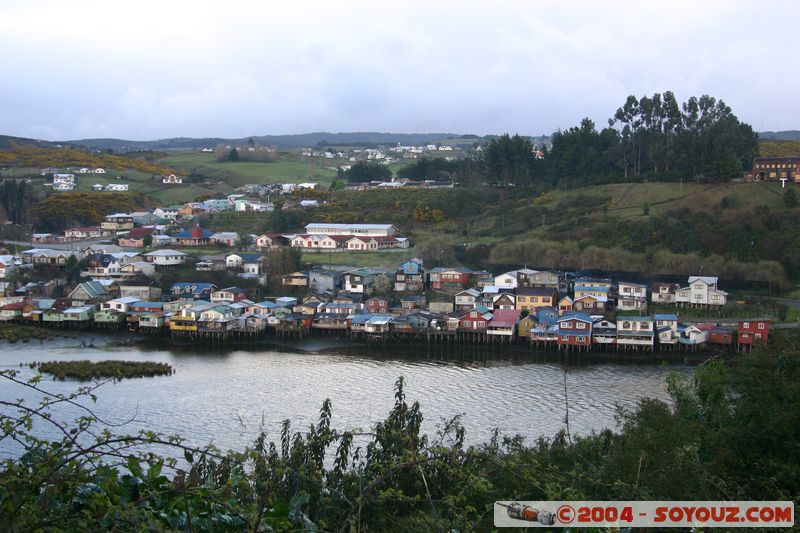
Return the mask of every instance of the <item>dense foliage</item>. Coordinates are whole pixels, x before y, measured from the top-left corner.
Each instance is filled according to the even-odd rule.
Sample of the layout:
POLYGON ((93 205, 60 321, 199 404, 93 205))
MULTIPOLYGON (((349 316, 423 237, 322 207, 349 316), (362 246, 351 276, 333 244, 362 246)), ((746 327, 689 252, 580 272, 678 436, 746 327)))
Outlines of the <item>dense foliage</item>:
POLYGON ((724 102, 707 95, 691 97, 680 106, 672 92, 666 91, 663 95, 656 93, 651 97, 630 96, 609 121, 609 127, 598 133, 590 120, 584 119, 579 127, 554 134, 547 170, 554 179, 583 175, 589 178, 613 174, 638 178, 649 175, 671 178, 706 178, 714 180, 726 180, 740 176, 742 170, 750 168, 753 159, 758 153, 757 137, 750 125, 741 123, 724 102))
POLYGON ((348 181, 353 182, 387 181, 391 179, 392 173, 384 164, 360 161, 353 164, 348 170, 342 171, 340 168, 340 176, 348 181))
POLYGON ((172 368, 169 364, 160 362, 146 362, 111 360, 106 360, 93 362, 88 360, 78 361, 54 361, 37 363, 36 368, 41 372, 53 375, 56 379, 63 380, 69 378, 84 381, 93 380, 99 378, 122 378, 149 377, 172 374, 172 368))
POLYGON ((36 201, 39 195, 30 184, 24 181, 19 181, 11 179, 2 181, 0 185, 0 205, 3 209, 7 219, 14 223, 23 225, 31 222, 31 214, 29 209, 31 204, 36 201))
POLYGON ((57 168, 76 167, 85 167, 121 170, 130 169, 152 174, 171 174, 171 169, 152 163, 152 156, 145 152, 139 152, 123 155, 114 155, 106 153, 87 151, 69 148, 43 148, 35 146, 14 143, 12 150, 0 150, 0 165, 7 165, 21 167, 44 168, 53 167, 57 168))
POLYGON ((112 213, 137 211, 149 205, 148 200, 142 195, 126 193, 89 193, 72 192, 51 195, 33 205, 30 210, 37 231, 49 231, 58 232, 75 225, 82 226, 98 224, 104 220, 105 216, 112 213))
POLYGON ((32 387, 47 397, 39 406, 4 400, 2 439, 14 439, 23 449, 18 459, 6 459, 0 467, 0 511, 7 530, 116 530, 265 531, 269 530, 348 531, 485 531, 491 529, 493 501, 500 499, 543 500, 572 499, 603 500, 800 500, 800 356, 793 341, 768 350, 742 354, 732 361, 712 360, 699 367, 691 380, 669 379, 672 406, 653 399, 642 399, 637 409, 619 412, 619 430, 577 437, 567 427, 553 438, 525 444, 520 438, 495 438, 483 445, 466 447, 465 434, 458 418, 442 424, 434 436, 421 433, 423 415, 417 403, 407 403, 402 377, 396 385, 395 404, 387 418, 368 433, 341 432, 331 427, 332 405, 326 400, 316 425, 293 433, 287 419, 276 443, 261 435, 252 447, 239 453, 189 447, 179 438, 150 433, 122 436, 92 430, 99 423, 84 400, 94 396, 94 386, 67 397, 48 395, 36 378, 26 383, 8 370, 1 377, 18 387, 32 387), (85 412, 73 425, 50 416, 51 406, 65 401, 85 412), (39 438, 35 429, 43 423, 63 436, 51 440, 39 438), (181 464, 169 456, 149 452, 156 445, 182 456, 181 464))

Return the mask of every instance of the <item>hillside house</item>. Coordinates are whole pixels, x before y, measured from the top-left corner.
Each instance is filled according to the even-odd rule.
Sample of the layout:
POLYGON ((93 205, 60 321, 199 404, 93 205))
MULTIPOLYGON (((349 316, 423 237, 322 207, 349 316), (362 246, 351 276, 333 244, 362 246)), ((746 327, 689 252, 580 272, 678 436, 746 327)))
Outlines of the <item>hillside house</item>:
POLYGON ((518 287, 540 287, 556 289, 557 290, 559 286, 559 278, 558 274, 546 271, 537 271, 525 268, 523 269, 517 270, 518 287))
POLYGON ((175 267, 185 262, 186 258, 186 254, 182 252, 170 249, 159 249, 145 254, 145 259, 155 266, 164 268, 169 267, 175 267))
POLYGON ((384 271, 370 268, 362 268, 343 273, 343 290, 351 293, 362 294, 366 293, 375 281, 376 276, 384 274, 384 271))
POLYGON ((388 313, 389 305, 388 299, 380 297, 373 297, 368 299, 364 302, 367 313, 372 314, 384 314, 388 313))
POLYGON ((454 312, 454 305, 453 300, 444 298, 441 298, 432 300, 428 305, 428 308, 431 312, 439 314, 448 314, 454 312))
POLYGON ((455 310, 464 313, 474 308, 481 293, 474 289, 467 289, 455 294, 455 310))
POLYGON ((343 275, 341 271, 330 270, 319 268, 313 268, 308 273, 308 287, 310 291, 317 294, 328 293, 332 293, 341 288, 343 283, 343 275))
POLYGON ((672 283, 654 282, 651 286, 651 302, 656 305, 671 304, 675 303, 675 292, 681 288, 678 284, 672 283))
POLYGON ((297 271, 292 273, 281 276, 281 282, 283 286, 295 289, 307 289, 309 284, 309 276, 305 272, 297 271))
POLYGON ((177 246, 186 247, 208 246, 210 243, 210 239, 214 233, 214 232, 202 228, 196 223, 193 227, 185 229, 176 233, 172 237, 172 243, 177 246))
POLYGON ((460 291, 465 289, 469 284, 472 271, 466 268, 449 268, 437 267, 428 271, 429 286, 432 290, 453 291, 460 291))
POLYGON ((495 277, 492 285, 496 286, 501 290, 515 290, 518 285, 517 275, 517 271, 512 271, 500 275, 495 277))
POLYGON ((160 300, 161 296, 161 288, 147 285, 119 285, 119 291, 120 297, 134 297, 138 300, 156 302, 160 300))
POLYGON ((88 227, 75 227, 65 230, 64 235, 66 239, 71 241, 76 240, 100 238, 102 234, 100 226, 90 226, 88 227))
POLYGON ((103 232, 114 233, 131 230, 134 227, 133 218, 130 214, 122 213, 115 213, 106 216, 103 222, 101 222, 101 229, 103 232))
POLYGON ((718 277, 690 276, 688 280, 688 286, 680 288, 675 294, 675 303, 680 307, 707 307, 724 306, 727 302, 728 293, 717 288, 718 277))
POLYGON ((422 260, 421 259, 413 258, 399 265, 395 272, 394 281, 394 292, 419 292, 423 290, 425 273, 422 260))
POLYGON ((13 275, 16 270, 16 265, 14 256, 8 255, 0 255, 0 279, 5 279, 13 275))
POLYGON ((617 309, 621 311, 639 311, 644 312, 647 308, 647 285, 627 282, 619 282, 617 293, 617 309))
POLYGON ((162 181, 163 184, 175 185, 176 184, 182 184, 182 177, 177 176, 174 174, 170 174, 166 176, 163 176, 162 181))
POLYGON ((608 298, 611 287, 610 279, 608 284, 584 279, 583 281, 575 280, 573 295, 574 299, 577 300, 585 296, 590 296, 608 298))
POLYGON ((119 268, 117 277, 122 278, 151 278, 155 276, 156 269, 154 264, 146 261, 134 261, 123 265, 119 268))
POLYGON ((128 247, 141 248, 145 246, 145 240, 149 237, 152 243, 152 235, 156 228, 133 228, 126 234, 118 239, 119 246, 128 247))
POLYGON ((218 232, 212 233, 209 237, 209 244, 212 245, 225 246, 232 247, 237 245, 240 239, 239 234, 235 232, 218 232))
POLYGON ((559 315, 562 315, 566 313, 574 310, 574 301, 572 297, 568 296, 564 296, 564 297, 560 299, 558 303, 558 307, 559 315))
POLYGON ((609 310, 608 299, 606 296, 585 295, 585 296, 575 298, 573 305, 575 311, 598 314, 602 314, 609 310))
POLYGON ((180 215, 181 207, 183 206, 175 205, 171 205, 166 207, 159 207, 153 210, 153 214, 156 218, 172 221, 176 221, 180 215))
POLYGON ((515 296, 509 293, 503 293, 497 295, 492 298, 491 307, 494 311, 501 310, 505 310, 516 309, 515 296))

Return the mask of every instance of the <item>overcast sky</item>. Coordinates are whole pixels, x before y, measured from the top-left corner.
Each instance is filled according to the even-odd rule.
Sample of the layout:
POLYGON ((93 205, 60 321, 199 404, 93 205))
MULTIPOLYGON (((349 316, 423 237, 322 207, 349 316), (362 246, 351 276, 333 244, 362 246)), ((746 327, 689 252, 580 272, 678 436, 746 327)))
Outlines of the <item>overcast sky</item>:
POLYGON ((799 2, 791 0, 748 2, 729 1, 647 2, 488 1, 316 2, 125 0, 80 1, 0 1, 0 134, 59 140, 100 137, 141 140, 179 136, 243 137, 250 135, 334 131, 434 132, 546 134, 575 125, 586 115, 602 126, 629 94, 641 95, 672 90, 680 101, 706 93, 722 99, 757 130, 800 129, 799 2))

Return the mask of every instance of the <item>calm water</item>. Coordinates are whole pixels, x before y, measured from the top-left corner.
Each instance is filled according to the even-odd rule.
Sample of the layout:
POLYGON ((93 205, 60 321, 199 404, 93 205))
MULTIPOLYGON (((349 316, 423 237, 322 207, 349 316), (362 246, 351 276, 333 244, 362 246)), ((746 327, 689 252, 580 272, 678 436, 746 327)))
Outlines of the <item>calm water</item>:
MULTIPOLYGON (((282 420, 290 418, 294 429, 304 429, 315 422, 324 398, 332 399, 334 428, 367 430, 384 418, 393 404, 393 385, 399 376, 405 376, 407 400, 418 400, 426 419, 425 429, 431 433, 442 420, 462 413, 469 443, 487 442, 494 427, 504 434, 519 434, 529 439, 553 435, 563 428, 564 408, 563 366, 538 362, 526 356, 513 355, 429 357, 418 355, 412 359, 367 352, 356 355, 344 351, 298 352, 272 348, 200 353, 187 349, 165 350, 96 341, 97 348, 84 348, 74 339, 61 339, 47 343, 0 344, 0 366, 19 368, 23 379, 34 375, 34 371, 18 364, 36 361, 87 359, 93 360, 112 359, 169 362, 177 372, 171 376, 127 380, 100 388, 96 410, 104 419, 118 422, 136 417, 122 432, 131 433, 142 428, 181 435, 194 445, 213 443, 224 449, 240 449, 251 443, 262 427, 277 442, 282 420)), ((571 431, 582 434, 615 426, 615 406, 633 407, 642 396, 666 399, 665 379, 670 372, 689 374, 690 367, 683 365, 592 364, 567 369, 571 431)), ((22 397, 35 402, 41 395, 0 379, 0 399, 6 400, 22 397)), ((41 386, 52 392, 69 393, 81 385, 75 381, 58 382, 45 377, 41 386)), ((7 456, 15 451, 10 444, 0 441, 0 455, 7 456)))

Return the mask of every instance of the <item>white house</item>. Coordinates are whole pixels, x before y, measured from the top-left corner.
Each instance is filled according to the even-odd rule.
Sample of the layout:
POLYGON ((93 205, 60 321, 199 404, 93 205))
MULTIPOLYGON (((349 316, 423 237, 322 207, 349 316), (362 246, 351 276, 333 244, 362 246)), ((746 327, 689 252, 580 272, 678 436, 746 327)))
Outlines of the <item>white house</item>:
POLYGON ((68 192, 73 190, 74 188, 74 184, 70 183, 54 183, 53 186, 53 190, 55 191, 64 192, 68 192))
POLYGON ((154 210, 152 214, 159 218, 171 220, 175 220, 179 214, 180 206, 176 206, 172 206, 164 207, 159 207, 154 210))
POLYGON ((163 177, 162 182, 162 183, 167 184, 182 184, 182 178, 177 176, 174 174, 170 174, 168 175, 163 177))
POLYGON ((69 173, 67 174, 62 173, 60 174, 53 174, 53 184, 62 183, 67 183, 74 184, 75 178, 74 174, 69 173))
POLYGON ((107 191, 118 192, 125 192, 129 190, 129 185, 127 184, 110 183, 105 186, 105 190, 107 191))
POLYGON ((96 168, 94 171, 95 174, 104 174, 107 172, 102 168, 96 168))
POLYGON ((688 286, 678 289, 675 293, 675 301, 678 306, 722 306, 726 304, 728 293, 717 288, 718 277, 690 276, 688 279, 688 286))
POLYGON ((622 310, 645 311, 647 308, 647 286, 641 284, 626 282, 618 282, 617 310, 622 310))
POLYGON ((617 318, 617 345, 652 348, 654 346, 655 324, 654 320, 650 317, 644 317, 625 316, 617 318))
POLYGON ((10 255, 0 255, 0 279, 4 279, 12 275, 16 268, 14 256, 10 255))
POLYGON ((157 266, 174 266, 182 264, 185 262, 186 254, 182 252, 170 249, 161 249, 145 254, 147 261, 152 263, 157 266))
POLYGON ((104 310, 115 311, 123 313, 127 312, 130 305, 141 301, 137 298, 128 296, 129 297, 122 297, 106 301, 101 304, 101 309, 104 310))
POLYGON ((494 282, 491 284, 501 289, 516 289, 518 285, 518 279, 516 271, 512 271, 500 275, 494 278, 494 282))
POLYGON ((209 238, 209 244, 218 244, 228 246, 232 246, 236 245, 239 241, 239 237, 238 233, 234 232, 219 232, 212 234, 209 238))

